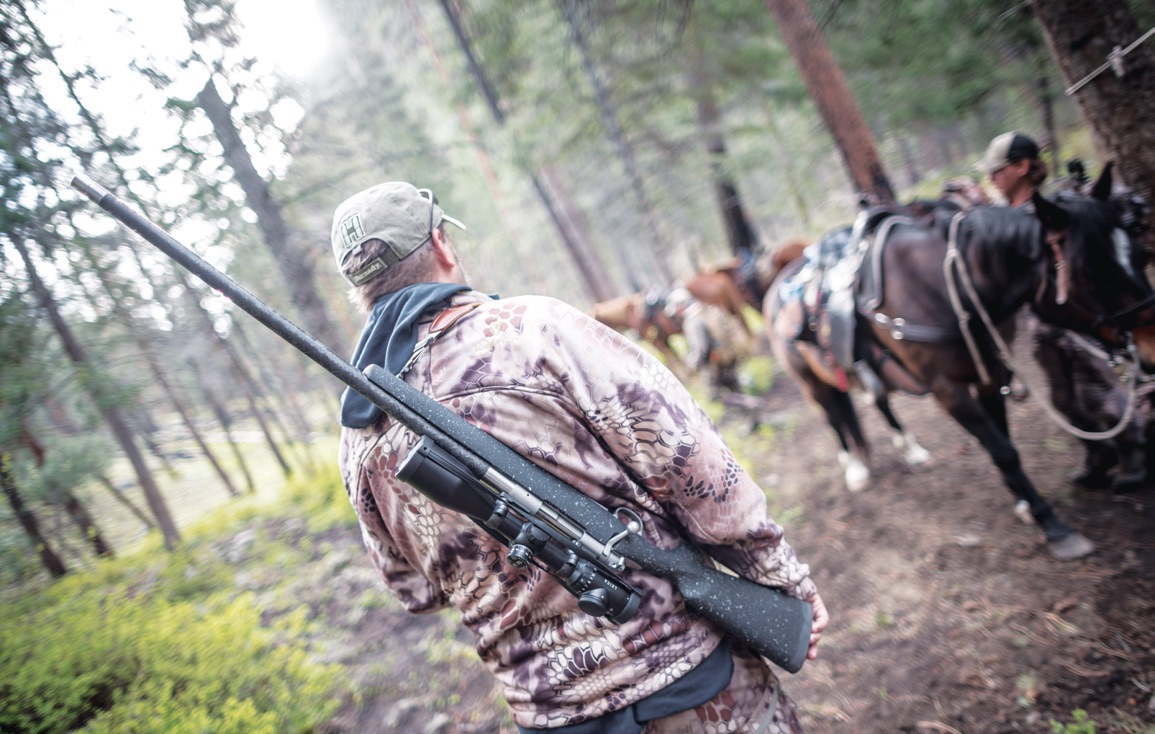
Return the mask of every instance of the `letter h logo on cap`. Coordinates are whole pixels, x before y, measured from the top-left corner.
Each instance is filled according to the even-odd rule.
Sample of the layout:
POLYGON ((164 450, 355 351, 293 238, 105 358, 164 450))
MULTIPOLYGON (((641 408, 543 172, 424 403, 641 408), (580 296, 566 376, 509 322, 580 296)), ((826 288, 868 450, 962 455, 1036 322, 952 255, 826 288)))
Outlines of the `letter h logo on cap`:
POLYGON ((365 233, 358 213, 354 213, 345 219, 341 224, 341 228, 344 244, 347 248, 358 241, 365 233))

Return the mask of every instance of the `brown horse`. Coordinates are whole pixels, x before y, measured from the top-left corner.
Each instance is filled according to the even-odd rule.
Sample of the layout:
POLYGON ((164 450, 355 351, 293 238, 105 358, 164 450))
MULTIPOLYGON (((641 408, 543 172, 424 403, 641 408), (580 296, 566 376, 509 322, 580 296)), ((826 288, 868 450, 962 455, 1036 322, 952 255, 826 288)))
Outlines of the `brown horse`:
POLYGON ((855 282, 853 359, 870 370, 819 369, 831 363, 816 348, 808 324, 821 323, 820 315, 788 295, 799 292, 789 277, 780 279, 767 296, 764 311, 772 342, 784 365, 797 376, 808 396, 824 410, 846 456, 847 482, 868 477, 869 450, 847 391, 855 382, 870 387, 891 426, 902 432, 884 399, 894 389, 933 394, 937 403, 986 448, 1011 492, 1043 531, 1053 554, 1060 559, 1077 558, 1093 551, 1092 543, 1063 522, 1026 476, 1009 435, 1005 402, 1010 376, 1007 349, 1019 310, 1029 304, 1041 320, 1091 336, 1113 350, 1127 345, 1129 333, 1144 369, 1155 365, 1155 293, 1128 261, 1134 245, 1109 202, 1110 170, 1095 185, 1093 197, 1071 196, 1052 202, 1035 195, 1035 214, 1019 209, 983 206, 964 214, 944 207, 937 212, 932 226, 896 219, 884 248, 874 241, 855 282))
POLYGON ((763 253, 754 259, 751 278, 744 273, 743 258, 736 257, 723 263, 701 269, 685 280, 682 284, 696 300, 703 304, 715 306, 737 317, 743 328, 749 332, 743 313, 744 304, 759 311, 766 292, 774 280, 787 264, 801 257, 808 243, 800 240, 790 240, 774 250, 763 253))
POLYGON ((619 297, 596 303, 590 313, 594 319, 622 333, 632 332, 655 347, 667 365, 676 372, 685 366, 671 346, 670 338, 682 330, 677 318, 669 313, 665 307, 666 294, 655 291, 646 294, 638 293, 619 297))
POLYGON ((685 280, 682 285, 696 301, 702 304, 720 309, 736 318, 741 327, 748 335, 751 333, 743 315, 744 307, 748 302, 735 281, 736 268, 732 270, 704 270, 696 273, 685 280))

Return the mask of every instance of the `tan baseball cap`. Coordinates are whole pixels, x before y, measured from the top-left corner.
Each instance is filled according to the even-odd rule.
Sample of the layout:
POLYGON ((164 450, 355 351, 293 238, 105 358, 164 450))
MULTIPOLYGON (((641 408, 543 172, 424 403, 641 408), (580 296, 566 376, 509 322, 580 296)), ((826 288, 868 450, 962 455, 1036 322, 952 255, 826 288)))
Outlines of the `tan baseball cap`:
POLYGON ((445 220, 464 230, 466 225, 444 213, 430 189, 419 189, 406 182, 386 182, 366 189, 345 200, 335 210, 331 233, 331 243, 338 268, 342 275, 354 285, 360 285, 406 257, 430 240, 432 231, 445 220), (347 272, 345 265, 350 254, 371 238, 381 240, 387 245, 387 253, 364 264, 355 272, 347 272))
POLYGON ((991 141, 984 156, 976 165, 976 169, 985 174, 989 174, 1015 162, 1026 159, 1039 157, 1040 149, 1036 142, 1028 136, 1016 131, 1011 131, 998 136, 991 141))

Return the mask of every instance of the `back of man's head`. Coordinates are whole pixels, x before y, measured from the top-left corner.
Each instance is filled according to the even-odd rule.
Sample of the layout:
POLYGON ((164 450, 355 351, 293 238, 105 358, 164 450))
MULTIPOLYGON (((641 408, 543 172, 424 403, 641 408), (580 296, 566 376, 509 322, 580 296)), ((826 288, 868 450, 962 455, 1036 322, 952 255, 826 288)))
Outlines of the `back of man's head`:
POLYGON ((331 233, 331 244, 339 271, 353 286, 361 286, 402 261, 431 240, 433 230, 448 221, 464 229, 462 222, 444 214, 430 190, 417 188, 407 182, 387 182, 365 189, 342 202, 335 210, 331 233), (377 256, 369 259, 352 257, 370 240, 378 240, 384 245, 377 256))

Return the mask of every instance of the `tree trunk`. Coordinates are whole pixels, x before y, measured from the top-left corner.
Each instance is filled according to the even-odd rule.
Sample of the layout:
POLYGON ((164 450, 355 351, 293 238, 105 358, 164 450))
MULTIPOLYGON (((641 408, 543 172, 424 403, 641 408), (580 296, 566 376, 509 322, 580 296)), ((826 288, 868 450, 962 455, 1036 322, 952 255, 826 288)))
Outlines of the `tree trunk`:
POLYGON ((68 571, 62 560, 55 554, 42 534, 34 514, 26 508, 11 472, 11 454, 5 450, 0 456, 0 485, 16 518, 38 554, 43 566, 53 578, 59 578, 65 575, 68 571))
MULTIPOLYGON (((156 519, 166 550, 173 550, 180 540, 180 535, 162 495, 134 439, 132 432, 117 407, 104 398, 102 390, 96 385, 90 383, 87 388, 133 468, 140 483, 150 510, 156 519)), ((82 373, 90 369, 85 353, 61 315, 50 293, 39 277, 22 238, 14 233, 9 233, 11 240, 24 262, 32 288, 39 298, 61 340, 70 359, 82 373)))
POLYGON ((662 239, 657 217, 643 178, 638 167, 634 151, 617 122, 616 112, 610 102, 609 96, 594 66, 580 22, 576 16, 573 0, 556 0, 569 29, 571 37, 578 52, 584 70, 594 92, 594 96, 608 135, 626 171, 630 186, 637 201, 647 233, 651 240, 651 250, 648 264, 635 259, 640 253, 637 248, 625 247, 627 256, 631 258, 631 275, 637 276, 654 271, 662 280, 664 285, 674 281, 668 265, 670 254, 662 239))
MULTIPOLYGON (((596 300, 605 300, 613 296, 613 292, 610 288, 610 279, 604 265, 590 244, 589 240, 571 228, 563 218, 559 206, 536 174, 526 170, 532 185, 562 240, 576 267, 590 296, 596 300)), ((479 62, 457 14, 450 0, 439 0, 443 11, 481 94, 494 120, 500 129, 505 127, 505 115, 501 108, 496 91, 479 62)))
POLYGON ((870 194, 881 203, 894 203, 897 199, 883 167, 874 139, 814 18, 804 0, 765 0, 766 5, 776 21, 786 45, 798 65, 805 84, 840 152, 856 192, 870 194))
POLYGON ((284 408, 283 412, 288 423, 294 427, 295 435, 290 435, 287 426, 280 424, 281 428, 293 449, 300 449, 298 456, 307 472, 314 472, 315 468, 309 442, 309 438, 312 432, 294 391, 287 388, 281 378, 288 368, 282 359, 281 369, 270 370, 261 358, 264 351, 249 338, 246 330, 237 323, 233 327, 234 333, 247 353, 251 355, 260 385, 284 408))
POLYGON ((154 362, 155 357, 149 352, 147 356, 153 371, 154 376, 167 396, 170 403, 179 415, 191 436, 222 482, 228 494, 233 497, 237 497, 241 495, 205 441, 183 402, 178 396, 159 368, 154 362))
POLYGON ((108 477, 100 473, 97 477, 98 482, 107 489, 115 501, 122 505, 148 529, 151 530, 155 528, 155 523, 141 510, 121 492, 116 487, 108 477))
MULTIPOLYGON (((292 467, 284 456, 274 436, 264 412, 260 406, 260 398, 266 397, 267 393, 259 382, 255 379, 236 354, 232 344, 226 340, 222 340, 221 345, 233 355, 231 367, 233 373, 241 387, 243 396, 249 407, 249 411, 258 424, 267 446, 281 467, 285 476, 289 478, 292 474, 292 467)), ((279 419, 273 412, 272 419, 280 428, 283 436, 289 436, 280 423, 279 419)))
POLYGON ((533 185, 542 189, 540 196, 554 203, 557 208, 555 215, 563 222, 567 230, 574 233, 574 247, 570 254, 590 286, 591 295, 595 301, 603 301, 614 297, 618 292, 598 253, 593 248, 589 224, 582 210, 577 206, 562 179, 553 166, 547 164, 540 167, 540 177, 533 177, 533 185))
POLYGON ((292 467, 284 456, 274 436, 264 413, 260 406, 254 393, 246 388, 244 396, 249 406, 250 412, 256 420, 268 447, 280 466, 285 477, 289 478, 292 474, 292 467))
POLYGON ((289 230, 280 207, 273 198, 268 186, 258 173, 233 122, 228 105, 224 102, 211 77, 197 96, 197 102, 207 115, 224 150, 225 157, 245 195, 246 201, 256 214, 263 237, 284 277, 291 297, 308 329, 321 341, 335 348, 343 344, 345 340, 334 324, 325 301, 321 299, 311 259, 290 241, 289 230))
MULTIPOLYGON (((210 315, 201 307, 195 291, 183 270, 176 268, 176 277, 182 286, 184 296, 195 313, 200 314, 202 321, 201 326, 211 341, 223 351, 233 374, 239 375, 244 382, 247 391, 255 389, 244 363, 229 341, 216 332, 210 315)), ((195 372, 197 380, 215 415, 220 420, 238 464, 245 476, 249 493, 255 492, 255 486, 245 461, 230 430, 232 422, 231 416, 214 397, 214 393, 204 375, 197 367, 196 362, 189 362, 195 372)), ((274 442, 270 448, 275 455, 280 456, 274 442)), ((217 365, 213 370, 220 371, 221 367, 217 365)), ((286 466, 282 458, 282 467, 286 466)))
MULTIPOLYGON (((114 555, 111 547, 104 539, 91 515, 83 505, 70 490, 52 487, 49 492, 49 496, 58 496, 64 499, 62 503, 66 512, 73 521, 81 530, 86 540, 92 545, 94 553, 99 557, 110 557, 114 555)), ((45 462, 46 454, 42 444, 26 429, 22 429, 24 443, 32 452, 37 466, 42 468, 45 462)))
MULTIPOLYGON (((148 516, 122 493, 116 487, 106 474, 100 473, 95 476, 99 483, 106 488, 115 500, 122 505, 149 530, 155 529, 156 525, 148 516)), ((50 410, 46 411, 55 429, 66 434, 75 434, 80 430, 68 421, 62 410, 50 410)), ((29 435, 27 437, 32 440, 28 447, 32 449, 38 463, 43 463, 44 451, 34 439, 29 435)))
POLYGON ((689 92, 695 103, 700 134, 705 144, 716 195, 731 251, 735 255, 740 256, 744 252, 753 252, 758 249, 755 234, 746 216, 736 184, 730 176, 725 166, 727 153, 721 116, 713 91, 713 83, 691 21, 687 27, 686 37, 689 48, 689 92))
POLYGON ((192 361, 191 365, 198 376, 198 381, 201 385, 204 397, 221 426, 236 462, 244 477, 248 493, 253 495, 256 491, 255 483, 248 466, 243 453, 240 449, 231 429, 233 420, 231 415, 224 406, 216 397, 208 383, 204 380, 196 363, 192 361))
POLYGON ((1098 152, 1103 161, 1114 161, 1118 176, 1149 202, 1155 202, 1155 57, 1153 38, 1139 41, 1144 34, 1126 0, 1028 0, 1040 23, 1048 47, 1069 87, 1080 85, 1072 94, 1092 134, 1098 152), (1112 51, 1117 48, 1120 52, 1134 46, 1120 58, 1116 68, 1110 65, 1112 51))
POLYGON ((907 184, 912 187, 921 182, 922 178, 918 165, 907 134, 903 133, 899 133, 896 137, 897 145, 904 165, 907 173, 907 184))
POLYGON ((1041 71, 1037 80, 1037 90, 1043 127, 1045 132, 1047 146, 1050 151, 1052 175, 1059 176, 1062 170, 1062 163, 1061 142, 1058 135, 1058 129, 1055 117, 1055 101, 1051 86, 1050 77, 1045 71, 1041 71))
POLYGON ((68 515, 81 531, 85 539, 91 546, 97 557, 110 558, 114 556, 112 548, 103 537, 98 527, 87 509, 71 491, 64 491, 60 493, 63 502, 63 506, 68 515))

